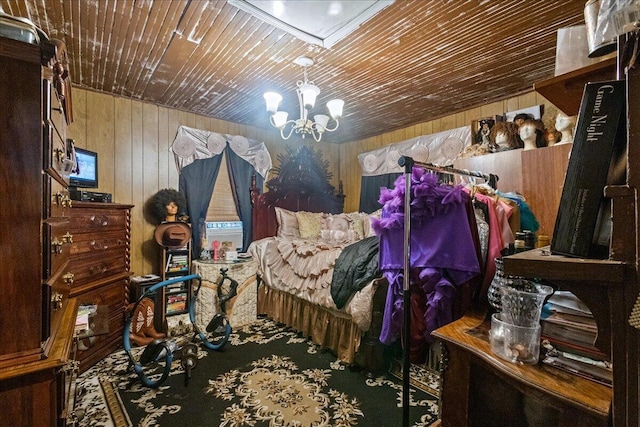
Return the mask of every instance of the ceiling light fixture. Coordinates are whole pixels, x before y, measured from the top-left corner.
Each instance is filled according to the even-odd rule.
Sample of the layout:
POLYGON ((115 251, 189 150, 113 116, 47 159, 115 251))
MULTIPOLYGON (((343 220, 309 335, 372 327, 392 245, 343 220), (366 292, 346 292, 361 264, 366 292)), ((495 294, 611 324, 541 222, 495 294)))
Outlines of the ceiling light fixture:
POLYGON ((320 89, 307 79, 307 68, 315 63, 312 58, 302 56, 298 58, 294 61, 295 64, 303 67, 303 80, 297 82, 297 93, 300 109, 300 118, 293 120, 288 120, 288 113, 284 111, 278 111, 278 106, 282 99, 281 95, 275 92, 268 92, 264 94, 267 111, 271 114, 270 119, 271 124, 279 130, 283 139, 288 140, 294 132, 303 138, 307 135, 311 135, 317 143, 320 141, 325 131, 332 132, 338 128, 339 124, 339 120, 342 116, 344 101, 340 99, 333 99, 327 102, 327 106, 330 116, 335 122, 335 127, 331 128, 328 125, 330 117, 322 114, 313 116, 313 121, 308 118, 309 113, 314 106, 317 97, 320 93, 320 89))

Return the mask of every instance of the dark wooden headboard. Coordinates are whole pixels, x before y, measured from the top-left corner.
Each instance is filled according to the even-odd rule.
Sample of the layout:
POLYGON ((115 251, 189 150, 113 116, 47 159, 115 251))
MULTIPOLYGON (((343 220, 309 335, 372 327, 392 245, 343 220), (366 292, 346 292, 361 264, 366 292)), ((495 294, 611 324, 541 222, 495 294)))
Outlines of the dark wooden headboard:
POLYGON ((253 206, 253 232, 252 237, 253 241, 266 237, 276 236, 277 231, 277 224, 275 212, 277 206, 294 212, 301 211, 316 212, 341 213, 344 205, 344 196, 340 182, 338 194, 330 183, 331 173, 328 172, 328 162, 324 161, 320 152, 305 146, 295 148, 287 147, 286 152, 279 155, 280 166, 273 169, 277 176, 266 183, 268 190, 262 194, 255 184, 256 180, 252 179, 251 198, 253 206))
POLYGON ((332 194, 320 192, 314 193, 287 191, 286 192, 270 190, 261 194, 255 186, 251 188, 251 198, 253 205, 252 220, 253 218, 253 235, 252 240, 258 240, 265 237, 275 236, 277 232, 277 224, 275 211, 275 207, 280 207, 294 212, 301 211, 316 212, 341 213, 343 209, 344 197, 342 194, 332 194))

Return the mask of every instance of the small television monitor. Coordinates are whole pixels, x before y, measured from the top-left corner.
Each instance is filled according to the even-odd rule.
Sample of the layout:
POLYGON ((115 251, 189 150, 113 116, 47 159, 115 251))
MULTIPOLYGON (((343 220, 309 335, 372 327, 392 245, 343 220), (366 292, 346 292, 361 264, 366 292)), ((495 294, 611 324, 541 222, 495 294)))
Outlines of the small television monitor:
POLYGON ((76 167, 71 171, 69 185, 70 187, 93 188, 98 188, 98 156, 96 152, 76 147, 75 152, 76 167))

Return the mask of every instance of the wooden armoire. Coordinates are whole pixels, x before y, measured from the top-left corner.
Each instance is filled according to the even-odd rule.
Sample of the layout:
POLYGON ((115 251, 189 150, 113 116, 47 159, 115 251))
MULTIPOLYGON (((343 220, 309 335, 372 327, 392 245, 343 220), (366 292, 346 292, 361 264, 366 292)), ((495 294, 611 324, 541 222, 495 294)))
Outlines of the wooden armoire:
POLYGON ((59 92, 64 86, 59 73, 65 51, 63 45, 43 39, 37 44, 0 37, 0 106, 0 222, 0 294, 2 298, 0 313, 0 412, 3 425, 20 426, 65 426, 68 413, 66 392, 73 378, 73 364, 69 364, 77 309, 77 300, 69 298, 69 277, 64 274, 68 258, 70 243, 64 233, 57 238, 52 237, 56 230, 65 228, 70 202, 66 186, 72 163, 65 141, 65 127, 70 116, 64 111, 65 100, 59 92))

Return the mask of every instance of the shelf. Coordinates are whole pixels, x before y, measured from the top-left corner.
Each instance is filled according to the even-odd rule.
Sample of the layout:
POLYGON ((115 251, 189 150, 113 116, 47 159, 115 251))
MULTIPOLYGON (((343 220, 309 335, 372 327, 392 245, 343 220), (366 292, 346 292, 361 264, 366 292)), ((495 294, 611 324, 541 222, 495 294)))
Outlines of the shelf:
POLYGON ((472 356, 471 363, 486 365, 494 372, 505 378, 517 389, 526 388, 525 393, 548 396, 563 404, 563 406, 576 408, 598 418, 604 419, 608 417, 613 394, 612 389, 604 385, 579 377, 540 363, 536 365, 524 365, 507 362, 492 353, 488 339, 489 322, 477 313, 464 316, 460 319, 438 329, 432 333, 437 338, 453 346, 448 346, 449 351, 464 351, 472 356))
POLYGON ((550 246, 535 249, 511 255, 503 258, 505 274, 550 280, 583 282, 588 280, 591 287, 603 286, 622 285, 631 270, 628 264, 618 261, 594 259, 575 258, 559 255, 551 255, 550 246))
POLYGON ((577 115, 579 110, 585 84, 589 82, 605 81, 615 79, 616 73, 616 58, 612 58, 603 61, 534 84, 534 90, 538 92, 566 114, 570 116, 577 115))

